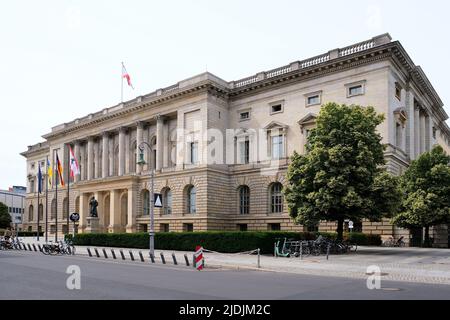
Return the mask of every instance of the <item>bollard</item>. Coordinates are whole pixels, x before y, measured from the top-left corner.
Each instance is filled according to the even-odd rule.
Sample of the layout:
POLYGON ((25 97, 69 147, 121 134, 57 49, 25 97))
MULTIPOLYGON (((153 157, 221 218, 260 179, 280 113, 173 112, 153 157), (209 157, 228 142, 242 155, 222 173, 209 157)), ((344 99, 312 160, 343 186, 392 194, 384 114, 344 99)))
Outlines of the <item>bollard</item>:
POLYGON ((103 248, 102 250, 105 258, 108 259, 108 257, 105 249, 103 248))
POLYGON ((122 250, 120 250, 120 255, 121 253, 122 260, 126 260, 125 256, 122 250))
POLYGON ((87 248, 87 250, 90 258, 91 256, 92 258, 92 254, 90 248, 87 248))
POLYGON ((111 249, 111 252, 113 259, 117 259, 116 256, 116 255, 113 249, 111 249))
POLYGON ((139 251, 139 254, 141 262, 145 262, 143 255, 141 251, 139 251))
POLYGON ((150 255, 149 254, 152 263, 155 263, 155 259, 153 254, 151 252, 150 255))
POLYGON ((172 257, 173 259, 174 265, 177 265, 177 262, 176 257, 174 253, 172 253, 172 257))
POLYGON ((257 267, 260 268, 261 268, 260 263, 260 250, 258 247, 257 252, 258 257, 257 260, 257 267))
POLYGON ((97 248, 94 248, 95 253, 97 258, 101 257, 100 256, 98 251, 97 248))
POLYGON ((327 254, 326 258, 328 261, 329 258, 330 246, 328 243, 327 248, 327 254))
POLYGON ((131 250, 129 252, 130 257, 132 261, 135 261, 134 256, 131 250))
POLYGON ((186 262, 186 266, 190 267, 188 266, 190 266, 189 261, 187 254, 184 254, 185 262, 186 262))
POLYGON ((163 264, 166 264, 165 258, 163 254, 163 252, 160 253, 161 259, 163 264))
POLYGON ((37 249, 35 244, 33 242, 32 247, 33 245, 33 249, 36 253, 37 251, 37 249))

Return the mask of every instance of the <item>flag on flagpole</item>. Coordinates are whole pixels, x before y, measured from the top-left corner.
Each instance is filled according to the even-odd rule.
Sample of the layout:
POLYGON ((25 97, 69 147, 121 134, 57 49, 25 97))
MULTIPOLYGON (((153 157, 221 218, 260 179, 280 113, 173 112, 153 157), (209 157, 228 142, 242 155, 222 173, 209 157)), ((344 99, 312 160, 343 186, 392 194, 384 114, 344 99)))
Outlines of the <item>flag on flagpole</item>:
POLYGON ((48 184, 50 187, 51 189, 52 185, 52 180, 53 172, 52 168, 50 164, 50 162, 47 158, 47 170, 48 180, 48 184))
POLYGON ((70 166, 71 172, 70 172, 72 179, 75 175, 79 175, 80 174, 79 165, 77 160, 71 147, 69 145, 70 155, 70 166))
POLYGON ((64 185, 63 173, 63 169, 61 163, 59 159, 58 154, 56 154, 57 165, 57 169, 60 182, 60 183, 63 187, 65 184, 64 185))
POLYGON ((41 166, 39 162, 38 167, 38 192, 39 194, 42 193, 42 175, 41 166))
POLYGON ((127 80, 127 82, 130 87, 134 90, 134 88, 131 82, 131 80, 130 76, 125 67, 123 61, 122 64, 122 78, 128 79, 127 80))

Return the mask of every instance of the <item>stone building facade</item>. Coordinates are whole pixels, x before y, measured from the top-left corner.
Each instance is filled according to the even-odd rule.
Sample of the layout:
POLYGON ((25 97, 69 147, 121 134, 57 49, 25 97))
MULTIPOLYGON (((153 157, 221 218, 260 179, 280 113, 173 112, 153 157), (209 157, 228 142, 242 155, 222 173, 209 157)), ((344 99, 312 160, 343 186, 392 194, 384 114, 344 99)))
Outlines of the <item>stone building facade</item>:
MULTIPOLYGON (((31 146, 22 154, 27 160, 28 183, 27 208, 34 210, 40 206, 47 213, 50 232, 55 232, 55 215, 58 211, 58 232, 67 232, 66 219, 68 212, 79 212, 81 217, 77 232, 85 232, 89 208, 88 203, 93 196, 98 199, 101 232, 131 232, 148 231, 150 172, 155 170, 154 191, 163 194, 164 208, 155 209, 155 231, 254 230, 305 230, 303 226, 295 225, 289 217, 281 192, 290 155, 296 150, 302 154, 309 130, 313 128, 322 103, 331 102, 373 106, 387 118, 378 128, 387 147, 385 155, 388 171, 400 175, 412 160, 438 142, 450 153, 450 130, 445 122, 448 117, 443 108, 443 103, 420 67, 415 65, 400 43, 385 34, 363 42, 307 59, 236 81, 227 82, 208 72, 179 82, 174 85, 54 127, 43 137, 46 141, 31 146), (61 187, 56 201, 54 184, 48 191, 48 203, 37 204, 36 183, 37 163, 41 162, 44 169, 47 156, 53 167, 56 152, 62 161, 67 181, 68 147, 70 143, 81 166, 81 174, 70 183, 69 208, 67 212, 67 188, 61 187), (140 144, 144 146, 145 166, 136 165, 140 144)), ((407 232, 395 228, 386 221, 381 223, 362 222, 358 227, 364 232, 395 236, 407 232)), ((25 228, 36 229, 38 214, 25 214, 25 228)), ((322 231, 335 229, 334 223, 324 223, 317 227, 322 231)))

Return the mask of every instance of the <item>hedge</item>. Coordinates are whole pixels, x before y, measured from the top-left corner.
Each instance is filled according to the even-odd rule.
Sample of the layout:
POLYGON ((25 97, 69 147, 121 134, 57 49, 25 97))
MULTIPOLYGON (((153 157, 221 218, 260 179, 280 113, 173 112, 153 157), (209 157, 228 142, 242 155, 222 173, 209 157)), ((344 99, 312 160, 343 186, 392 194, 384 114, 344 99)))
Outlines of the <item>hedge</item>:
MULTIPOLYGON (((317 238, 317 233, 299 232, 185 232, 183 233, 156 233, 155 238, 155 248, 162 250, 194 251, 197 245, 201 245, 205 248, 211 250, 226 253, 234 253, 248 251, 260 248, 262 253, 266 254, 273 253, 274 244, 278 238, 285 238, 297 240, 313 240, 317 238)), ((148 233, 103 233, 101 234, 77 234, 74 239, 74 245, 118 247, 126 248, 149 249, 149 237, 148 233)), ((381 244, 381 240, 379 236, 352 233, 348 236, 351 241, 355 242, 359 245, 377 245, 381 244)), ((328 234, 320 233, 334 238, 335 234, 328 234)), ((72 235, 66 235, 66 238, 72 238, 72 235)))
MULTIPOLYGON (((35 237, 37 236, 37 232, 29 231, 19 231, 18 234, 19 237, 35 237)), ((43 236, 44 234, 44 232, 40 232, 39 235, 39 236, 43 236)))

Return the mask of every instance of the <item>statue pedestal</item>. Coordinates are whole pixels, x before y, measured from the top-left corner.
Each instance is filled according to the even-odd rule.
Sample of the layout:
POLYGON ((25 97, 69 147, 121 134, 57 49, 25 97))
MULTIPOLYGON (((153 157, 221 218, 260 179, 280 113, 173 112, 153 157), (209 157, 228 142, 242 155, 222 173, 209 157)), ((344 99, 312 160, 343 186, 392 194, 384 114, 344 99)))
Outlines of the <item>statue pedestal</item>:
POLYGON ((98 233, 100 232, 99 219, 98 217, 87 217, 87 224, 85 229, 85 233, 98 233))

